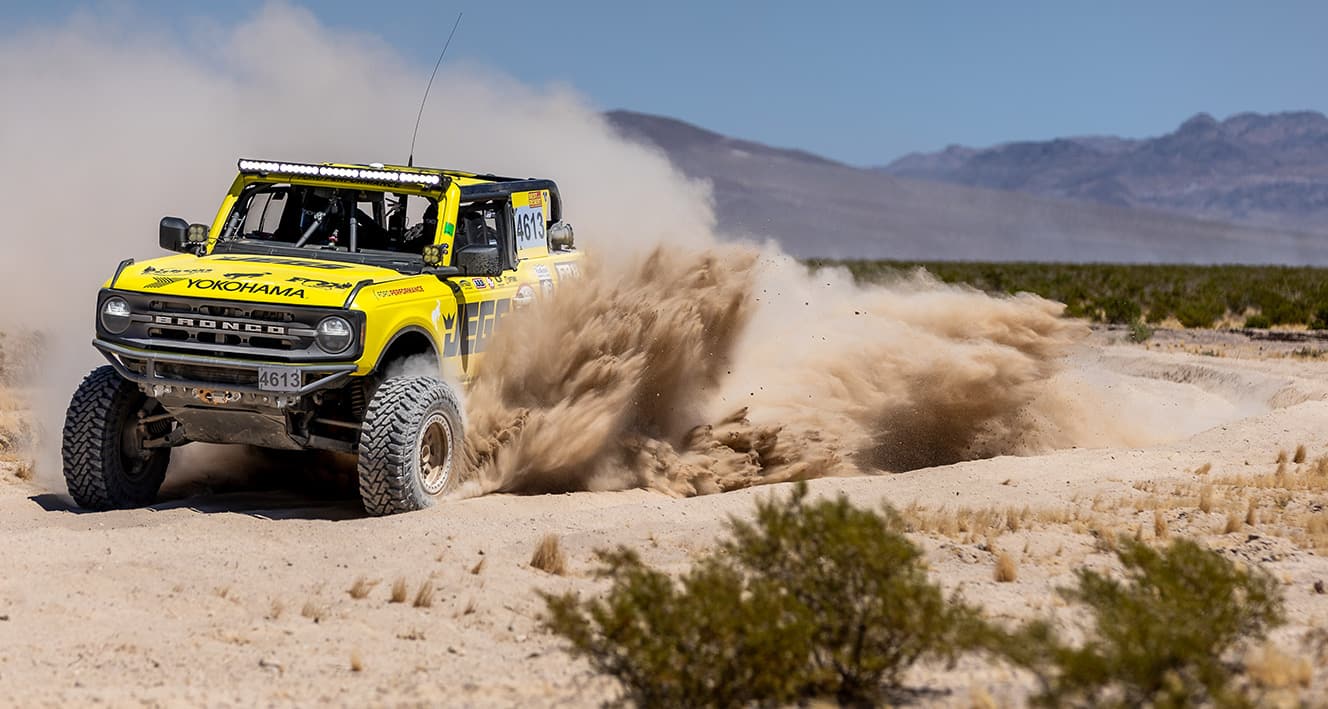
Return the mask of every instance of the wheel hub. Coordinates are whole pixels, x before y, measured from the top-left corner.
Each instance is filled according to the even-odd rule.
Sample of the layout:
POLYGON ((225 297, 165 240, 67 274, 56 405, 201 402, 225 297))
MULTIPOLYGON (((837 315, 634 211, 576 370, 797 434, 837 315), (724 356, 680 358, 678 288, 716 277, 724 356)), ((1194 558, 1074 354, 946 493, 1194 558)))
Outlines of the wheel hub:
POLYGON ((437 495, 445 488, 449 480, 452 467, 453 435, 452 429, 445 416, 440 413, 434 413, 426 420, 421 431, 419 446, 420 479, 425 492, 431 495, 437 495))

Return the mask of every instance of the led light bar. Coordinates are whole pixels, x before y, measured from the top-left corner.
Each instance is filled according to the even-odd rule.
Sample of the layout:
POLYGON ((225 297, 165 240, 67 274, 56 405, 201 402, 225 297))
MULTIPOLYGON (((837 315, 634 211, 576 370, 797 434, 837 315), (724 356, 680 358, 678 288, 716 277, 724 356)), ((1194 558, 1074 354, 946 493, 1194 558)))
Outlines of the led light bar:
POLYGON ((441 184, 441 175, 398 171, 385 169, 340 167, 325 165, 263 161, 242 159, 238 163, 239 170, 244 173, 283 174, 409 184, 434 185, 441 184))

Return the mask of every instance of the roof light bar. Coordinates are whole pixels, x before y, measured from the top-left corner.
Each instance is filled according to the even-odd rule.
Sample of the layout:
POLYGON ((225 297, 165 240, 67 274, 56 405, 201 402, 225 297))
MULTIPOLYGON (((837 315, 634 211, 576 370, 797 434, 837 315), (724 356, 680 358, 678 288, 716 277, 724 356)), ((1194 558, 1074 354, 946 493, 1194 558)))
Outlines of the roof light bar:
POLYGON ((439 185, 442 179, 440 175, 371 168, 356 168, 298 163, 275 162, 241 159, 238 164, 239 170, 245 173, 284 174, 396 183, 430 185, 439 185))

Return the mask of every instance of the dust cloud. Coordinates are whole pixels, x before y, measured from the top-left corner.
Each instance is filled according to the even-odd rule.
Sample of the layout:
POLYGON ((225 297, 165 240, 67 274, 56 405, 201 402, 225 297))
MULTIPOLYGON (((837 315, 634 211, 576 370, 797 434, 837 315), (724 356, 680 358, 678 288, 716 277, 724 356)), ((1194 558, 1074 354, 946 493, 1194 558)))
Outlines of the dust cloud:
POLYGON ((718 247, 685 251, 658 248, 628 269, 591 268, 585 281, 514 317, 497 336, 469 395, 468 445, 471 482, 461 494, 648 487, 678 495, 702 494, 766 483, 879 470, 898 471, 995 455, 1027 452, 1066 442, 1038 408, 1069 349, 1088 332, 1085 324, 1061 317, 1062 306, 1034 296, 1000 298, 940 283, 920 272, 881 287, 859 288, 844 271, 809 273, 794 260, 771 248, 718 247))

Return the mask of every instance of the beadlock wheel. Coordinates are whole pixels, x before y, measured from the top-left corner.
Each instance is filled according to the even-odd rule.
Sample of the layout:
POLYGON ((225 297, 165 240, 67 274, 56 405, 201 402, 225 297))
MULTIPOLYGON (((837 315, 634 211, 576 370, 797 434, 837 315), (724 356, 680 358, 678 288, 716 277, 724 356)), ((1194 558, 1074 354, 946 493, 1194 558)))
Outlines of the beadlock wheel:
POLYGON ((451 489, 459 475, 461 458, 458 444, 464 440, 460 408, 455 393, 445 382, 427 377, 395 377, 387 380, 380 386, 369 403, 361 428, 357 468, 360 494, 365 510, 372 515, 386 515, 418 510, 432 505, 435 498, 451 489))

